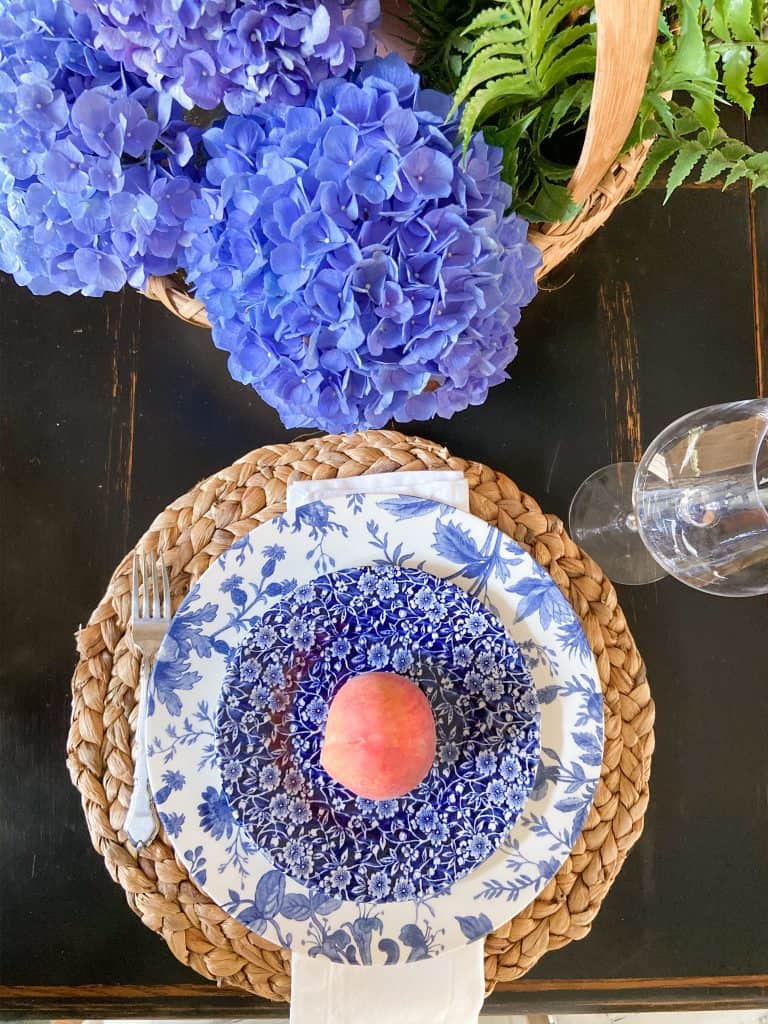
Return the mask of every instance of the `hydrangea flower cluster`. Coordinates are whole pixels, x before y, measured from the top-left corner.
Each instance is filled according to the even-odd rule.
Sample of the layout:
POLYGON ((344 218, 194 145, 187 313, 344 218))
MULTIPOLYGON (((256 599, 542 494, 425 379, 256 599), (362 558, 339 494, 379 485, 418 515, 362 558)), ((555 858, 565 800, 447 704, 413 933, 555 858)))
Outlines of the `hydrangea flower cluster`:
POLYGON ((162 97, 134 75, 128 74, 94 45, 90 22, 61 0, 5 0, 0 15, 0 268, 37 294, 60 291, 97 295, 120 289, 126 282, 140 288, 150 274, 169 274, 179 267, 181 246, 187 242, 185 223, 200 189, 181 169, 192 158, 197 132, 179 119, 183 111, 168 97, 162 97))
POLYGON ((216 345, 230 352, 229 367, 234 378, 252 386, 277 409, 287 427, 314 426, 343 431, 383 426, 390 420, 446 416, 484 400, 489 387, 501 381, 516 350, 515 328, 522 308, 535 294, 534 272, 540 260, 538 250, 526 241, 526 221, 506 213, 511 191, 500 179, 500 152, 477 135, 463 155, 454 118, 446 120, 451 103, 449 96, 419 90, 419 79, 399 56, 368 62, 351 81, 325 80, 300 108, 259 110, 250 118, 232 117, 203 136, 209 156, 201 196, 187 225, 194 239, 185 254, 187 271, 207 309, 216 345))
POLYGON ((155 89, 167 91, 185 106, 213 109, 223 102, 232 113, 248 113, 266 100, 302 104, 309 90, 330 75, 343 76, 358 63, 373 56, 375 45, 370 29, 379 17, 379 0, 150 0, 72 0, 76 9, 91 16, 98 44, 128 69, 143 74, 155 89))

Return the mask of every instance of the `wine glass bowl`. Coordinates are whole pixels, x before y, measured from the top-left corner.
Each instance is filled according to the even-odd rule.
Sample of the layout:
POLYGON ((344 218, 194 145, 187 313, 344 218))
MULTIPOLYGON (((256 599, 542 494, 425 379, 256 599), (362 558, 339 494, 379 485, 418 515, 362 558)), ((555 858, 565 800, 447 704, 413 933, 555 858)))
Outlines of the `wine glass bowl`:
POLYGON ((671 575, 700 590, 726 596, 748 596, 768 592, 768 400, 759 399, 710 407, 685 415, 665 429, 647 449, 638 467, 633 486, 633 503, 639 534, 657 562, 671 575))
POLYGON ((668 574, 696 589, 721 596, 751 596, 768 593, 768 398, 714 405, 689 413, 666 427, 649 446, 639 464, 620 463, 598 469, 579 487, 570 506, 570 534, 616 583, 639 584, 653 582, 668 574))
POLYGON ((602 467, 590 475, 580 486, 572 499, 569 515, 569 528, 572 538, 595 560, 614 583, 629 585, 642 585, 656 582, 668 574, 651 555, 638 531, 637 520, 632 501, 633 486, 638 463, 622 462, 602 467))

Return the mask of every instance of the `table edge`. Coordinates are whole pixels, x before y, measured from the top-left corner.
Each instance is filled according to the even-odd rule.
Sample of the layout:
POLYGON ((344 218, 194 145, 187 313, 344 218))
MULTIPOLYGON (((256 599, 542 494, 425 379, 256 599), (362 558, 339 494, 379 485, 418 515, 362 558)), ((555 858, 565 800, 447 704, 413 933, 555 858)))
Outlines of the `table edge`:
MULTIPOLYGON (((524 979, 498 987, 485 1003, 482 1016, 491 1018, 517 1012, 596 1012, 644 1010, 706 1010, 768 1007, 768 974, 708 977, 632 978, 586 980, 562 979, 524 979)), ((173 985, 0 986, 0 1019, 90 1019, 167 1017, 182 1018, 210 1018, 287 1019, 288 1004, 268 1001, 231 987, 200 983, 173 985)))

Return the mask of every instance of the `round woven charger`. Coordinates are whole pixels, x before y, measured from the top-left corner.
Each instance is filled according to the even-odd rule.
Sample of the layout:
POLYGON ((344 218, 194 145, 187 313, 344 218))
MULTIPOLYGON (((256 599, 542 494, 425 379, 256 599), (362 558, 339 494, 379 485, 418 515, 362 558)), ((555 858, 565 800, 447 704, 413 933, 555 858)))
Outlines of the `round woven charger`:
MULTIPOLYGON (((159 551, 169 570, 175 608, 198 577, 237 538, 285 510, 286 485, 290 480, 346 477, 399 470, 450 469, 462 471, 469 484, 471 512, 513 537, 547 570, 579 615, 597 662, 605 699, 605 745, 600 783, 583 832, 557 874, 531 904, 485 940, 486 990, 524 975, 546 952, 585 936, 627 854, 642 832, 653 743, 654 708, 643 664, 611 585, 596 564, 577 548, 556 516, 547 515, 507 477, 481 464, 456 457, 437 444, 391 431, 371 431, 259 448, 199 484, 159 514, 136 548, 159 551)), ((290 954, 250 932, 195 887, 163 833, 137 856, 122 830, 134 776, 131 746, 135 726, 138 661, 126 632, 129 619, 132 552, 116 568, 104 597, 77 638, 79 660, 73 678, 73 705, 67 765, 80 793, 91 838, 113 879, 125 889, 128 903, 150 929, 159 933, 177 958, 208 979, 238 986, 269 999, 288 1000, 290 988, 290 954)))

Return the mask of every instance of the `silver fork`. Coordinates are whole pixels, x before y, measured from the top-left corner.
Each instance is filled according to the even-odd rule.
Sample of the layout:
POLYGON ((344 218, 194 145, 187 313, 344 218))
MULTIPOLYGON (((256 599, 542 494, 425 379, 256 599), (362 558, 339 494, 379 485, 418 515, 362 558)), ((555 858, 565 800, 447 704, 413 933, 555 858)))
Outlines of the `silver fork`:
POLYGON ((159 829, 159 822, 150 793, 148 773, 148 758, 146 737, 149 682, 155 657, 171 622, 170 586, 166 567, 161 561, 159 574, 157 556, 135 553, 133 562, 131 608, 131 625, 133 641, 141 653, 140 676, 138 698, 139 703, 134 756, 134 785, 123 829, 137 850, 141 850, 155 837, 159 829))

